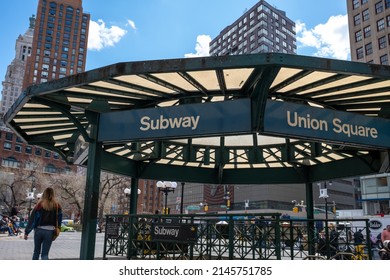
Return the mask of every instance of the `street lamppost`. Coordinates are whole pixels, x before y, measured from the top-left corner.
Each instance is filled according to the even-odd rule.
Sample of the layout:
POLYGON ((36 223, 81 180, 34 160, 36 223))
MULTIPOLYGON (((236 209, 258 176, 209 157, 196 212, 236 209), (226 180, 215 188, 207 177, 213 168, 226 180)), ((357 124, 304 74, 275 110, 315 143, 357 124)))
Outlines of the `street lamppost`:
POLYGON ((183 181, 181 184, 181 193, 180 208, 180 214, 183 214, 184 202, 184 188, 185 184, 183 181))
POLYGON ((246 212, 247 214, 247 208, 249 208, 249 200, 245 200, 244 203, 245 214, 246 212))
MULTIPOLYGON (((327 198, 329 197, 327 193, 327 183, 325 180, 323 188, 321 185, 321 183, 319 183, 317 184, 319 188, 319 192, 320 192, 319 198, 324 198, 325 202, 325 213, 326 225, 328 222, 328 203, 327 198)), ((332 182, 330 181, 328 182, 329 186, 332 186, 332 182)))
POLYGON ((27 190, 27 195, 26 200, 29 201, 28 214, 29 215, 30 215, 32 208, 32 202, 35 198, 35 193, 34 193, 36 189, 35 186, 35 178, 34 176, 30 176, 31 180, 31 186, 30 190, 27 190))
POLYGON ((225 200, 226 204, 226 215, 230 207, 230 193, 227 186, 225 186, 224 191, 224 195, 223 199, 225 200))
MULTIPOLYGON (((124 191, 126 197, 129 198, 129 211, 130 209, 130 201, 131 189, 129 188, 125 188, 124 191)), ((141 190, 139 188, 137 191, 138 196, 139 195, 141 194, 141 190)))
POLYGON ((165 197, 165 202, 163 214, 169 214, 168 211, 169 213, 167 206, 167 201, 168 193, 170 192, 174 192, 177 186, 177 184, 176 182, 164 181, 158 181, 156 184, 157 187, 159 191, 164 193, 165 197))

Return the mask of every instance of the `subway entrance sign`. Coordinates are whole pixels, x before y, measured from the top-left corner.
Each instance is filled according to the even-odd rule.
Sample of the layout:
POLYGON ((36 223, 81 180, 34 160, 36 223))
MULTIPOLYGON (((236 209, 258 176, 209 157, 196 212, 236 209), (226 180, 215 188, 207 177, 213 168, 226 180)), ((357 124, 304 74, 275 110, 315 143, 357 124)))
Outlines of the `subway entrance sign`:
POLYGON ((326 140, 340 144, 348 143, 350 145, 384 148, 390 148, 390 120, 376 117, 374 118, 357 114, 309 106, 286 102, 273 101, 269 100, 266 105, 264 128, 264 133, 275 135, 288 135, 292 137, 319 140, 326 140))
POLYGON ((237 100, 220 102, 197 104, 192 104, 169 107, 130 110, 105 113, 101 114, 99 124, 99 134, 98 139, 103 142, 118 141, 160 139, 217 135, 247 133, 251 131, 251 120, 250 99, 239 99, 237 100))

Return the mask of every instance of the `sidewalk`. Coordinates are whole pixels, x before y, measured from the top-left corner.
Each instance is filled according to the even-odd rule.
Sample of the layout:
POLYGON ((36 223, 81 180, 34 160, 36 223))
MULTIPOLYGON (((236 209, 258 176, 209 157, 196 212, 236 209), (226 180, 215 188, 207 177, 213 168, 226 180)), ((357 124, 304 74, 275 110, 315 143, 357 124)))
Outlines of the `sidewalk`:
MULTIPOLYGON (((8 236, 8 234, 0 234, 0 260, 31 260, 34 246, 33 231, 27 241, 23 239, 23 235, 15 236, 8 236)), ((67 260, 68 259, 72 260, 79 259, 81 238, 81 232, 62 232, 55 242, 53 242, 49 254, 49 259, 67 260)), ((95 255, 95 259, 102 259, 103 255, 104 237, 104 233, 97 233, 96 236, 95 255)))

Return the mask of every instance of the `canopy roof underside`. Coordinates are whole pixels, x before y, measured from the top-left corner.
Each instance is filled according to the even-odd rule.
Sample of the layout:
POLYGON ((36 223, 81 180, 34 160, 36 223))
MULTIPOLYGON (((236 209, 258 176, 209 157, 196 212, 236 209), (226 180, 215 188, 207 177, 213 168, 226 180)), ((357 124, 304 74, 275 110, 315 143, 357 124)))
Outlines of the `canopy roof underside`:
MULTIPOLYGON (((82 156, 90 139, 89 129, 94 119, 91 115, 112 111, 172 106, 184 104, 212 102, 250 97, 255 110, 261 117, 264 100, 269 99, 300 103, 312 106, 356 113, 372 117, 390 118, 390 67, 386 66, 284 54, 257 54, 249 55, 163 60, 119 63, 50 82, 29 87, 5 116, 6 123, 30 144, 37 145, 57 152, 70 162, 86 163, 89 156, 82 156)), ((214 174, 218 182, 254 182, 261 179, 247 179, 248 174, 274 169, 289 172, 304 167, 311 167, 312 181, 332 176, 346 177, 355 173, 347 168, 345 172, 327 169, 334 166, 335 170, 346 163, 362 166, 360 173, 365 173, 363 166, 368 166, 375 173, 380 165, 380 151, 337 145, 324 142, 318 143, 301 140, 265 136, 259 133, 247 135, 176 139, 156 141, 113 143, 103 143, 104 156, 107 161, 102 168, 131 176, 135 166, 143 167, 140 177, 162 179, 172 177, 180 169, 185 176, 198 176, 199 180, 208 181, 206 174, 214 174), (327 175, 322 174, 321 166, 326 166, 327 175), (181 167, 174 172, 173 167, 181 167), (115 167, 114 162, 121 167, 115 167)))

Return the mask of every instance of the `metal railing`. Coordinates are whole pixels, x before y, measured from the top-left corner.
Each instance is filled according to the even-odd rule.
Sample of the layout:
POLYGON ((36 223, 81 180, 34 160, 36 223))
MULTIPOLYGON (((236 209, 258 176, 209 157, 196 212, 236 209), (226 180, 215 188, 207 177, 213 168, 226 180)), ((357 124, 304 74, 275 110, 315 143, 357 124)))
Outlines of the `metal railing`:
POLYGON ((103 258, 150 259, 175 259, 208 260, 237 259, 246 260, 263 259, 279 260, 314 259, 372 259, 372 251, 370 238, 365 238, 357 243, 354 237, 356 231, 361 231, 365 237, 370 236, 368 220, 364 219, 332 220, 282 219, 278 213, 261 213, 257 214, 229 214, 215 215, 211 214, 195 215, 110 215, 106 216, 104 247, 103 258), (334 229, 328 226, 334 224, 334 229))

